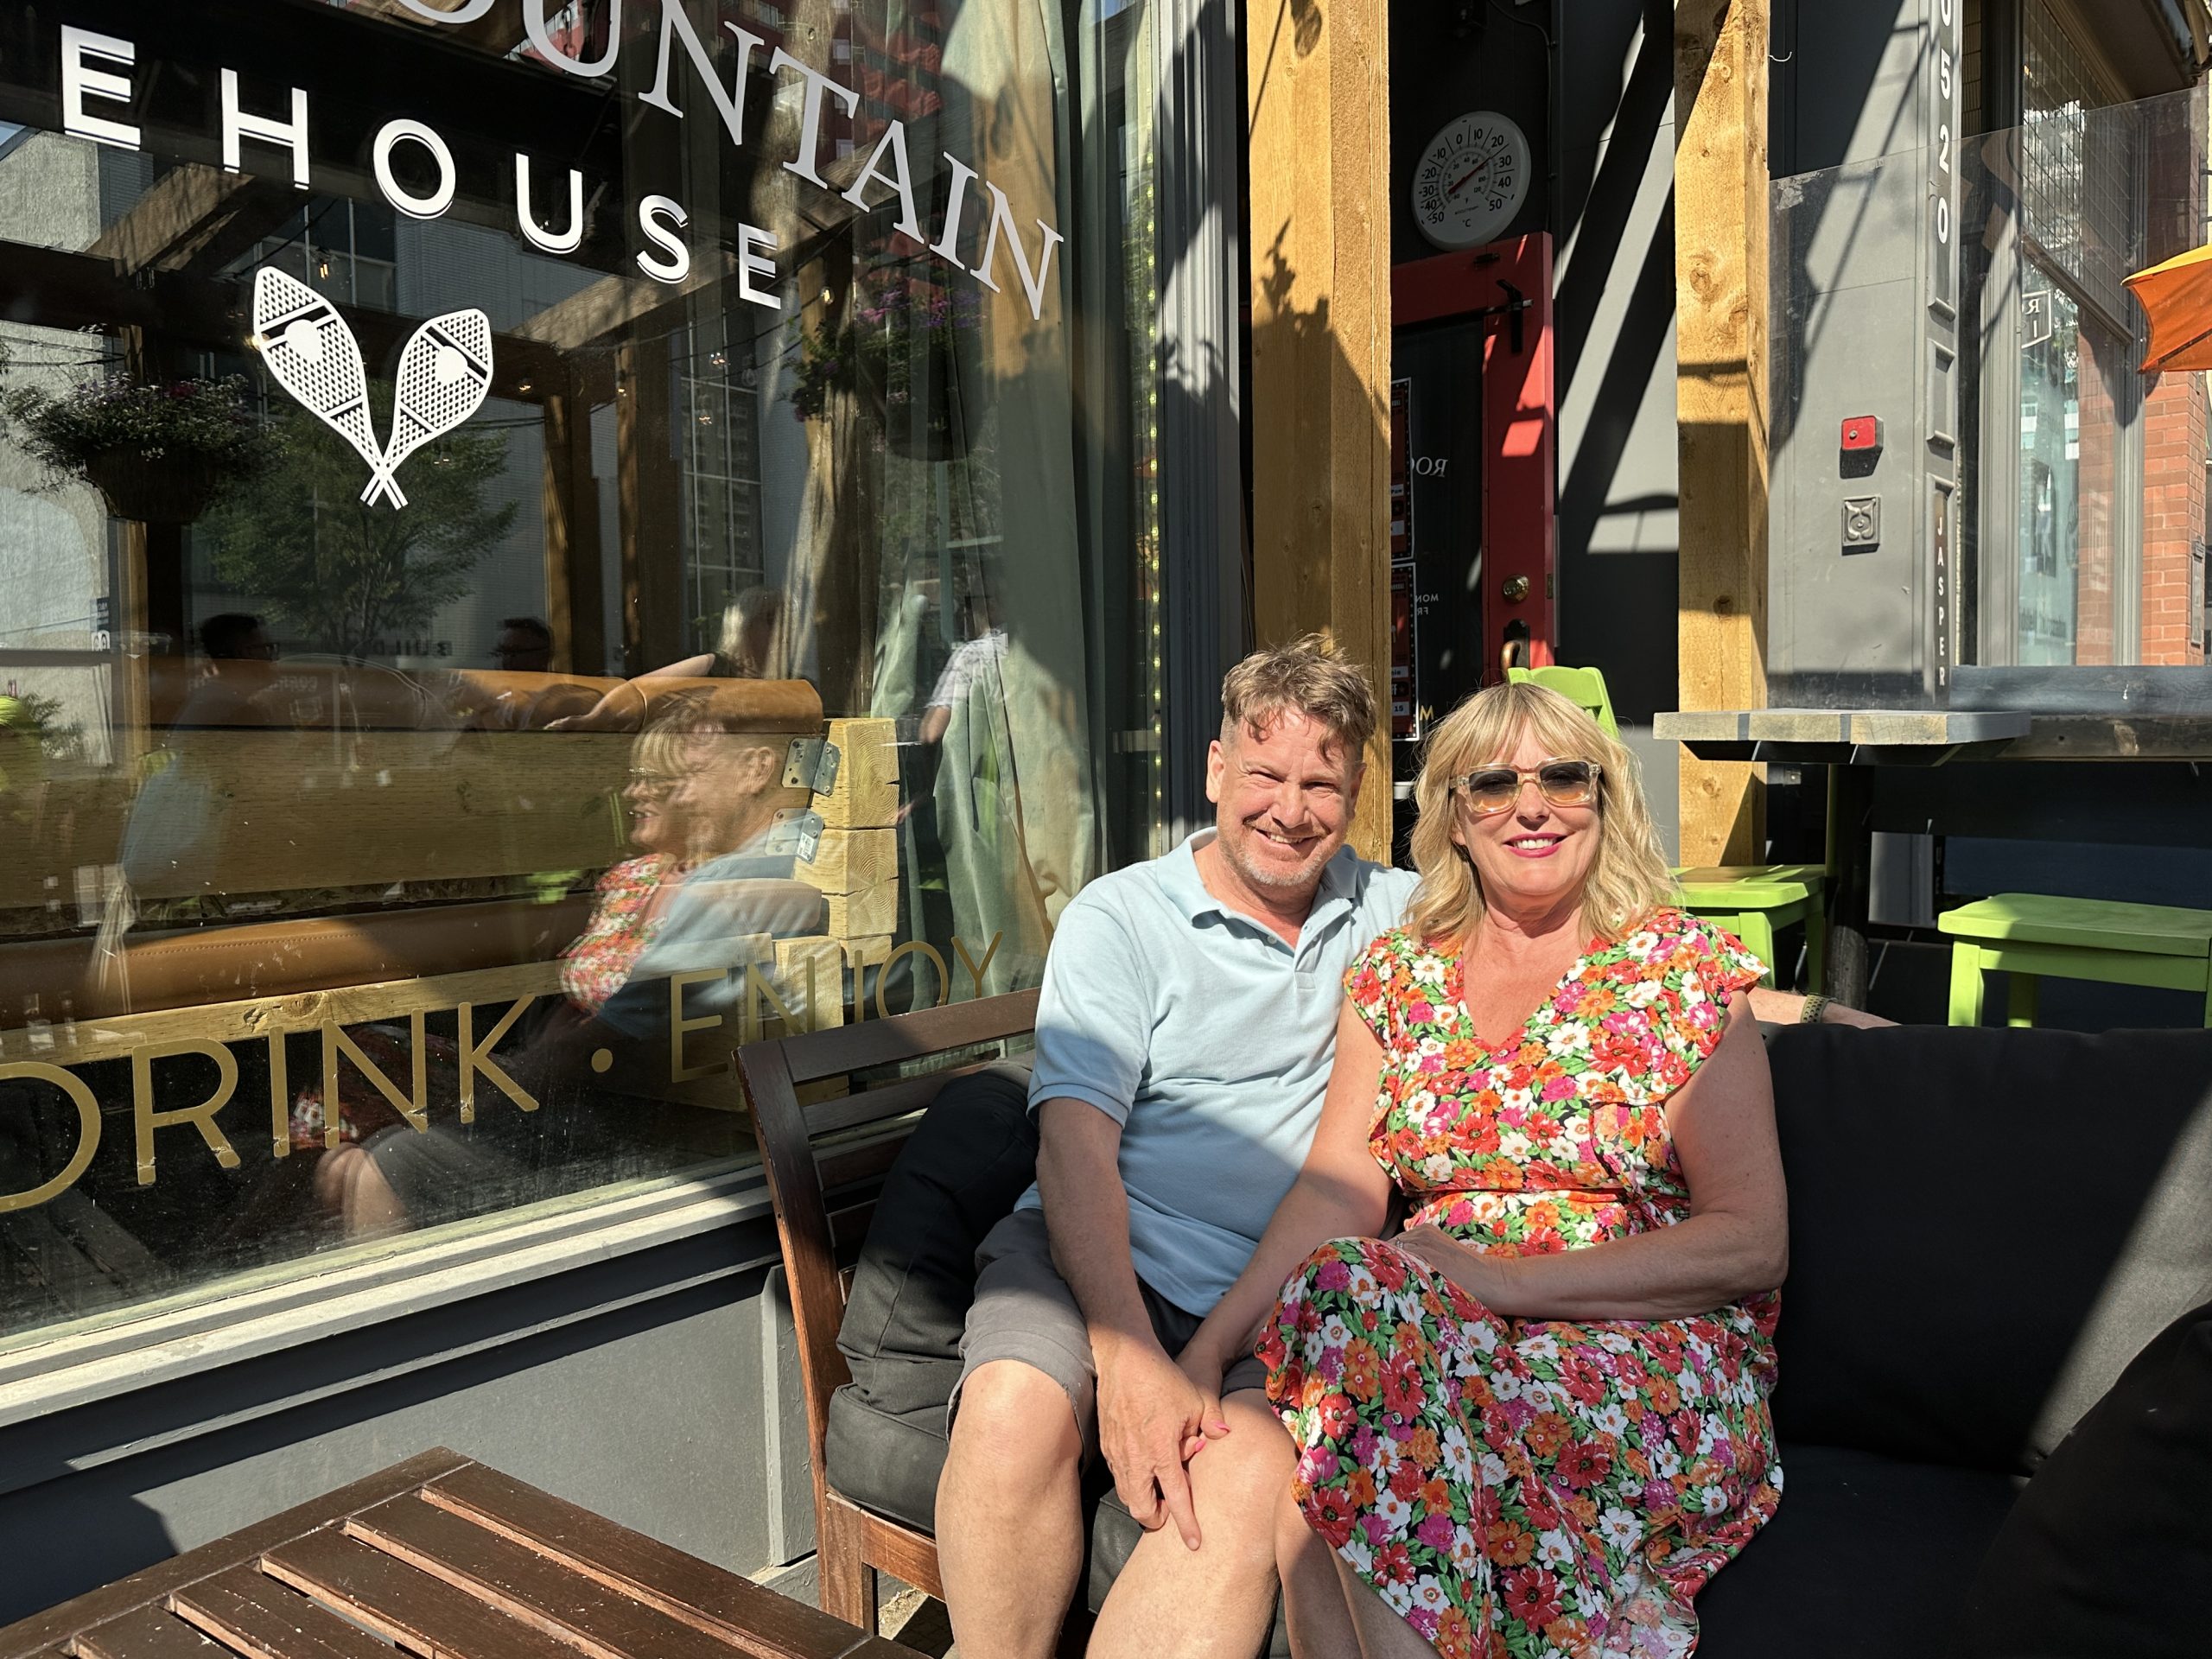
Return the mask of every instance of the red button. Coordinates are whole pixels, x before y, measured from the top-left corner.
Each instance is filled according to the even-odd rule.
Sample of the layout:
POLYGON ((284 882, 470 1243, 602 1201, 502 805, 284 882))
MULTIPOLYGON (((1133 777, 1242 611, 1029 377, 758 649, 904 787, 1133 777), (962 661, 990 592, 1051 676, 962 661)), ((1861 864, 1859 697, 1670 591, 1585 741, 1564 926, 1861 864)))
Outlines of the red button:
POLYGON ((1840 448, 1846 452, 1875 450, 1881 448, 1881 423, 1879 418, 1872 415, 1846 418, 1841 424, 1840 448))

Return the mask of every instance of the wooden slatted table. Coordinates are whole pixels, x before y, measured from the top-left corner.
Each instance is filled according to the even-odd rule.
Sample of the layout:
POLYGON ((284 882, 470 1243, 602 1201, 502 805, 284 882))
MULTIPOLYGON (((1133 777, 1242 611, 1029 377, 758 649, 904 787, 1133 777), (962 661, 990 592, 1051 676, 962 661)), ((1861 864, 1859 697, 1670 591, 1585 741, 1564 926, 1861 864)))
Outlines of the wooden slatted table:
POLYGON ((437 1449, 0 1630, 0 1659, 394 1659, 395 1649, 426 1659, 915 1659, 912 1652, 447 1450, 437 1449))

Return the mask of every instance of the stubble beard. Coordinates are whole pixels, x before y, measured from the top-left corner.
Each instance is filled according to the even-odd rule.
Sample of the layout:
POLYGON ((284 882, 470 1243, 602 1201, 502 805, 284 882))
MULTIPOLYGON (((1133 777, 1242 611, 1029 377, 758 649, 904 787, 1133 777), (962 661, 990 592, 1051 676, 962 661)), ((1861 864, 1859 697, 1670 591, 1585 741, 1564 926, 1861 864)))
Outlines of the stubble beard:
MULTIPOLYGON (((1218 837, 1217 842, 1224 856, 1249 887, 1274 893, 1294 893, 1302 890, 1309 892, 1318 886, 1320 872, 1334 849, 1323 856, 1317 847, 1294 870, 1259 867, 1245 856, 1242 842, 1218 837)), ((1246 832, 1253 839, 1265 840, 1264 834, 1248 826, 1246 832)))

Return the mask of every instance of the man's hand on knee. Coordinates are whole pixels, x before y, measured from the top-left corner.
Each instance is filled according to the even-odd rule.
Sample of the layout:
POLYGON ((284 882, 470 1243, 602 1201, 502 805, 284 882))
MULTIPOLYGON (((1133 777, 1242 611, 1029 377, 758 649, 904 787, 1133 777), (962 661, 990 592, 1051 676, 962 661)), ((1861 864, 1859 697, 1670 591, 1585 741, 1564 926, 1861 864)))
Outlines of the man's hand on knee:
POLYGON ((1186 1547, 1195 1552, 1202 1544, 1185 1462, 1206 1440, 1228 1432, 1218 1400, 1202 1391, 1154 1339, 1133 1338, 1102 1347, 1099 1352, 1098 1417, 1100 1446, 1123 1502, 1140 1525, 1151 1531, 1172 1520, 1186 1547))

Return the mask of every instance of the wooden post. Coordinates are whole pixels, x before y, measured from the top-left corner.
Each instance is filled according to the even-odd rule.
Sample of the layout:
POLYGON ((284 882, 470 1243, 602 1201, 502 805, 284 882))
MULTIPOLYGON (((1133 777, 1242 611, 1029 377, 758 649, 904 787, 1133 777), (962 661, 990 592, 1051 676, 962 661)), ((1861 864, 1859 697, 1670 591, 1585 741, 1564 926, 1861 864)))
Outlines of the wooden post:
POLYGON ((601 580, 599 499, 591 465, 589 400, 573 382, 562 391, 548 393, 543 402, 543 500, 546 531, 545 563, 548 623, 555 641, 552 667, 559 672, 603 673, 606 659, 601 580))
MULTIPOLYGON (((1389 658, 1388 493, 1390 340, 1388 22, 1386 0, 1247 0, 1252 365, 1249 398, 1253 447, 1253 617, 1256 643, 1280 644, 1306 632, 1328 629, 1385 690, 1389 658)), ((1389 735, 1386 719, 1368 747, 1368 776, 1351 840, 1364 856, 1389 857, 1391 817, 1389 735)))
POLYGON ((674 454, 670 406, 672 395, 672 373, 665 339, 650 338, 621 348, 617 417, 620 479, 620 550, 624 638, 628 673, 637 675, 683 657, 681 475, 674 454))
MULTIPOLYGON (((1680 708, 1688 710, 1764 707, 1767 587, 1768 79, 1769 0, 1679 0, 1675 13, 1676 147, 1675 181, 1680 526, 1678 628, 1680 708)), ((1703 763, 1684 754, 1680 769, 1680 861, 1688 867, 1759 861, 1764 857, 1764 770, 1744 763, 1703 763)))

